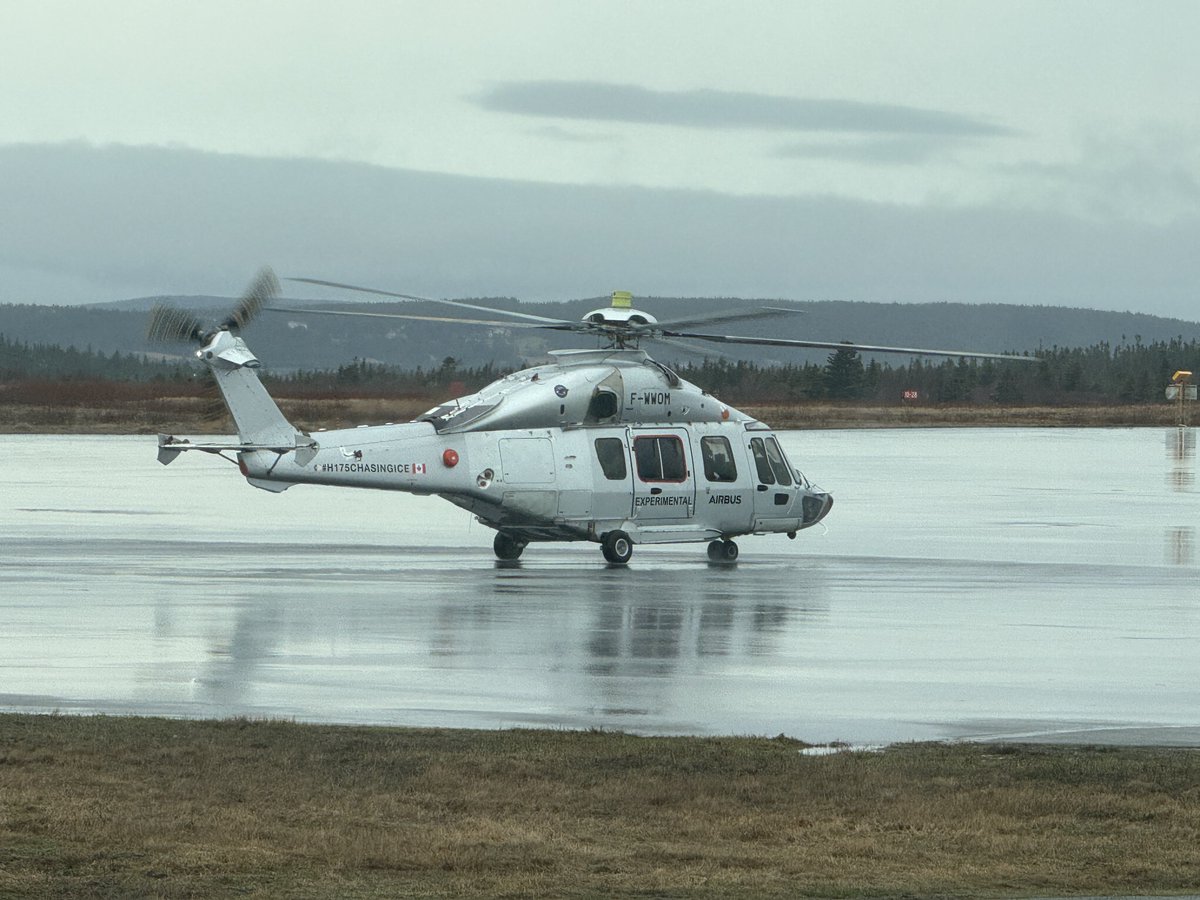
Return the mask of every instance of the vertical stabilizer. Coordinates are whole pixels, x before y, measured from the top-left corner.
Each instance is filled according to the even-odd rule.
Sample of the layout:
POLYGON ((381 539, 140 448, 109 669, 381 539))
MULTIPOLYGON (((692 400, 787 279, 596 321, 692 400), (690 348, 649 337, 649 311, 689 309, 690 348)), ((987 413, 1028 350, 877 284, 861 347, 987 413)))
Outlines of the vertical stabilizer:
POLYGON ((296 446, 297 429, 288 421, 262 384, 256 371, 260 364, 242 340, 225 330, 219 330, 198 353, 199 357, 210 366, 226 404, 235 422, 239 436, 244 442, 276 446, 296 446))

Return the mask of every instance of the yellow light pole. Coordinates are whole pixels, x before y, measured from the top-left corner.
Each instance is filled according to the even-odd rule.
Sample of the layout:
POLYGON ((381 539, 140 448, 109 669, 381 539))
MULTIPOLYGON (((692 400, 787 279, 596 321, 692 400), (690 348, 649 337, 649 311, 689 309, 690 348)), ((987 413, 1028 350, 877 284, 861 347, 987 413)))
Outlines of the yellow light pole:
POLYGON ((1184 427, 1188 424, 1185 407, 1185 400, 1195 400, 1197 396, 1197 386, 1189 383, 1193 373, 1187 370, 1179 370, 1174 373, 1171 384, 1167 386, 1166 393, 1167 399, 1177 400, 1177 426, 1184 427))

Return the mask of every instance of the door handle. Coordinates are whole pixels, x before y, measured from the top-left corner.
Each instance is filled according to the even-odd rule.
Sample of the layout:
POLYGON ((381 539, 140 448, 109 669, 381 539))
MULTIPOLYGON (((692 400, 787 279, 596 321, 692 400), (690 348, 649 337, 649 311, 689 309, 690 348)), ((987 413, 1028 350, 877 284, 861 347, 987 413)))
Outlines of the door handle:
POLYGON ((759 484, 756 489, 760 492, 765 492, 768 490, 768 486, 764 484, 759 484))
POLYGON ((662 488, 655 487, 650 490, 651 495, 658 495, 662 493, 662 488))

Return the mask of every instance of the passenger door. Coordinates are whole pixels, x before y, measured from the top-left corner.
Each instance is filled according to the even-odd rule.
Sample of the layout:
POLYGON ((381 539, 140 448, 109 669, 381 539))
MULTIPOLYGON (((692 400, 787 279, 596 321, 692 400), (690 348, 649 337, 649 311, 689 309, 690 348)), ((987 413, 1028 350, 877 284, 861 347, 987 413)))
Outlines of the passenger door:
POLYGON ((633 518, 646 524, 689 521, 694 513, 696 483, 691 460, 690 443, 684 430, 675 428, 632 429, 634 472, 634 503, 633 518))
POLYGON ((632 478, 630 464, 630 453, 627 441, 627 432, 623 428, 619 431, 598 431, 591 434, 591 444, 593 483, 592 517, 597 520, 629 519, 632 508, 632 478))

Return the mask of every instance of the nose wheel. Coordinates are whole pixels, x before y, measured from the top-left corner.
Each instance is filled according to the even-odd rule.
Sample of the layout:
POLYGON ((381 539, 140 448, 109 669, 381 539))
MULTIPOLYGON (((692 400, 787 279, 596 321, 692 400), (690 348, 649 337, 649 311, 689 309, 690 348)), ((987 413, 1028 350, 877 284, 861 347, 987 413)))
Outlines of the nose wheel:
POLYGON ((708 559, 712 562, 719 563, 731 563, 737 560, 739 553, 738 545, 733 540, 715 540, 710 542, 707 548, 708 559))

